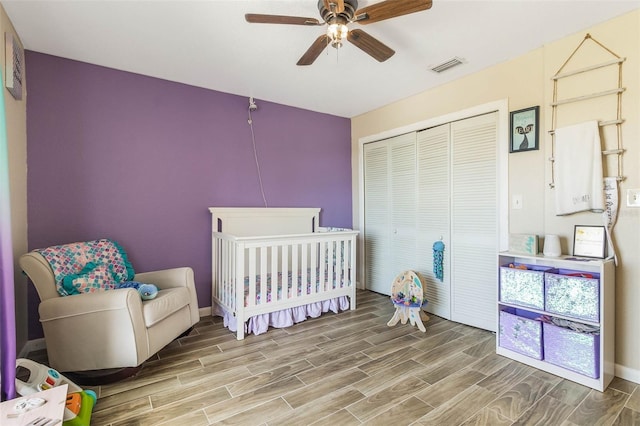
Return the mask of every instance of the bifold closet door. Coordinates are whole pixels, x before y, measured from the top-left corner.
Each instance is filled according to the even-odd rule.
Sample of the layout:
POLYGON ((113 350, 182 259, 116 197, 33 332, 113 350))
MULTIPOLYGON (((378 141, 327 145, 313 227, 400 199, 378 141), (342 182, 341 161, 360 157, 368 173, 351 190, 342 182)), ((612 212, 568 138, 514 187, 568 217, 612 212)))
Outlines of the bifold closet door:
POLYGON ((451 123, 451 249, 450 253, 451 265, 451 320, 485 329, 495 331, 496 327, 495 300, 496 296, 498 236, 497 134, 498 116, 496 112, 451 123))
POLYGON ((490 113, 364 145, 364 201, 365 281, 366 289, 389 295, 392 281, 397 274, 406 269, 417 270, 425 280, 427 304, 426 310, 442 317, 488 330, 495 330, 495 284, 497 277, 498 225, 497 144, 498 114, 490 113), (445 244, 443 281, 437 279, 433 271, 433 245, 438 240, 445 244))
POLYGON ((366 288, 384 294, 389 294, 394 277, 405 269, 415 269, 416 255, 416 161, 415 156, 416 136, 415 132, 364 145, 364 168, 365 204, 364 208, 365 228, 365 272, 366 288))
POLYGON ((450 142, 450 124, 443 125, 417 132, 416 152, 417 160, 417 240, 418 270, 423 278, 428 302, 426 310, 431 313, 449 319, 450 315, 450 281, 451 275, 449 270, 451 249, 450 244, 450 160, 449 156, 450 142), (433 272, 433 246, 436 241, 441 241, 445 244, 444 259, 444 274, 442 280, 438 279, 433 272))

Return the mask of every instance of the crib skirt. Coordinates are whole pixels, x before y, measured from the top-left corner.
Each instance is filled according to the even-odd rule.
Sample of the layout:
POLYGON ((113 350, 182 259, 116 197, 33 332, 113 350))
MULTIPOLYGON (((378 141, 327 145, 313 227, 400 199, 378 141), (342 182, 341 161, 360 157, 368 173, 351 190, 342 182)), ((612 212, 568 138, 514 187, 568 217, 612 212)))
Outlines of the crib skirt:
MULTIPOLYGON (((269 327, 280 328, 285 328, 305 320, 310 317, 315 318, 319 317, 322 313, 331 312, 336 313, 349 309, 349 299, 346 295, 335 298, 319 302, 310 303, 305 305, 281 310, 270 313, 256 315, 248 319, 244 325, 245 333, 257 335, 267 332, 269 327)), ((215 306, 213 314, 223 317, 223 325, 233 332, 237 332, 237 319, 232 313, 225 310, 219 306, 215 306)))

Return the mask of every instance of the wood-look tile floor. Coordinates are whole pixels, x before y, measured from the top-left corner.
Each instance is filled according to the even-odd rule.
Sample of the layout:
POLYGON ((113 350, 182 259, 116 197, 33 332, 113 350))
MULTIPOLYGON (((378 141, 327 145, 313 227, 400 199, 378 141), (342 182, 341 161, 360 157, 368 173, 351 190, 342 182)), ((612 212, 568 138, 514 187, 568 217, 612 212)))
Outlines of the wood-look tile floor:
MULTIPOLYGON (((94 388, 99 397, 92 416, 91 425, 209 425, 213 424, 272 425, 514 425, 640 425, 640 385, 616 377, 604 394, 495 354, 495 334, 432 316, 424 334, 408 324, 391 327, 385 325, 395 311, 387 296, 359 290, 356 310, 337 314, 329 313, 285 329, 270 329, 267 333, 240 341, 224 327, 218 317, 203 318, 190 335, 175 341, 146 363, 137 376, 117 383, 94 388)), ((46 362, 46 352, 29 354, 35 361, 46 362)))

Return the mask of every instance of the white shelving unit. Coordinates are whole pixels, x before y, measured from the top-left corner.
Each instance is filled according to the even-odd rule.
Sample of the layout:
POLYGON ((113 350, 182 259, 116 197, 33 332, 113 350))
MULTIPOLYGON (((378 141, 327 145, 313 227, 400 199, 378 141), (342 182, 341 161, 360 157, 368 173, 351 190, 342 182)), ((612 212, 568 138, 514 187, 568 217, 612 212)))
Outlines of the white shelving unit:
POLYGON ((573 270, 588 273, 598 273, 600 278, 599 299, 599 309, 600 313, 598 322, 579 320, 571 317, 548 312, 543 309, 537 309, 501 301, 499 287, 497 307, 498 315, 501 308, 510 307, 559 318, 563 318, 576 322, 600 326, 599 343, 599 377, 595 379, 550 363, 527 356, 500 346, 500 333, 497 333, 496 342, 496 353, 539 369, 592 388, 602 392, 607 388, 614 376, 615 352, 615 267, 613 259, 573 260, 569 255, 556 258, 545 257, 541 255, 526 255, 507 252, 500 252, 499 257, 499 266, 517 263, 573 270))

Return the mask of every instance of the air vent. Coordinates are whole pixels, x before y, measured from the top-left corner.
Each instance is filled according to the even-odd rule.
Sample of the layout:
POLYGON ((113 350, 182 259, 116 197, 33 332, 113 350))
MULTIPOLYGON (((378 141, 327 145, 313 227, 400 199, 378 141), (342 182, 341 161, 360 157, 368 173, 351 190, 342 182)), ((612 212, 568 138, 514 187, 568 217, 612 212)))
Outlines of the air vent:
POLYGON ((437 65, 431 67, 430 69, 435 72, 440 73, 451 68, 464 63, 463 59, 458 57, 454 57, 444 62, 437 65))

